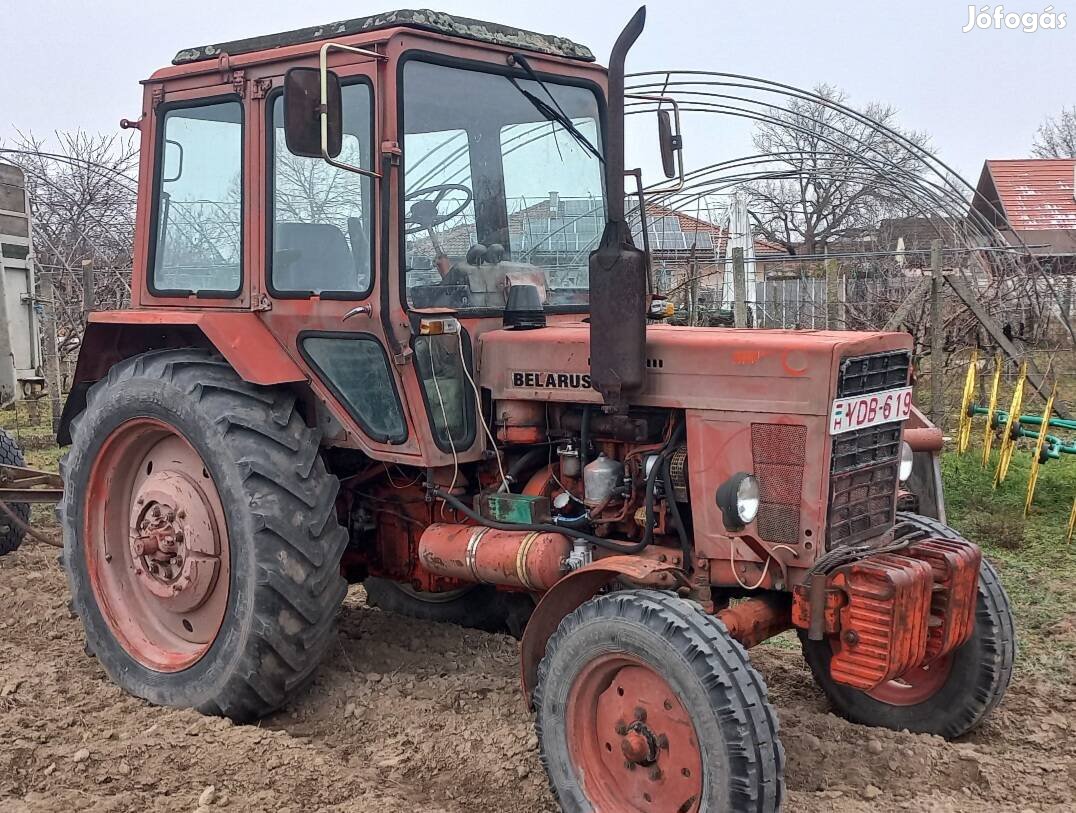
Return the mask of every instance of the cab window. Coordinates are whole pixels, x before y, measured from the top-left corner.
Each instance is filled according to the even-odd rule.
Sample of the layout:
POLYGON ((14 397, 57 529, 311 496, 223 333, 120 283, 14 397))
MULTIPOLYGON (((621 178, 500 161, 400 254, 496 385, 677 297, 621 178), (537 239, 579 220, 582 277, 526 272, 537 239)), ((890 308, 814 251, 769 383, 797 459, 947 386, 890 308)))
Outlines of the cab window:
POLYGON ((589 300, 588 257, 599 241, 605 217, 601 147, 600 106, 594 90, 544 77, 541 84, 531 79, 411 59, 403 69, 403 225, 407 302, 414 307, 438 306, 490 310, 503 309, 510 286, 520 284, 535 285, 545 306, 584 309, 589 300), (575 134, 543 113, 543 106, 561 111, 575 134))
MULTIPOLYGON (((277 94, 271 103, 272 124, 269 150, 271 165, 271 209, 269 269, 270 288, 277 296, 333 295, 356 299, 368 293, 372 282, 372 190, 370 178, 330 164, 320 158, 299 157, 287 150, 283 127, 283 94, 277 94)), ((372 102, 370 86, 362 82, 342 86, 343 138, 339 161, 367 169, 371 168, 372 102)))
POLYGON ((241 282, 243 125, 241 104, 236 100, 169 108, 163 115, 160 128, 162 135, 158 145, 156 219, 152 255, 151 291, 165 295, 212 294, 232 297, 238 294, 241 282))

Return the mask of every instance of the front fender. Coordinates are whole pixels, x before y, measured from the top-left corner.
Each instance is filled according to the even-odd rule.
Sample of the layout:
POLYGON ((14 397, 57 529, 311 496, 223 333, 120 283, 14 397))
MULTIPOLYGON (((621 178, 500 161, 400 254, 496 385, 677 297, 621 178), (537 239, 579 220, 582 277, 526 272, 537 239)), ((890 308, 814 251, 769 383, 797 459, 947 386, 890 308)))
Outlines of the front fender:
POLYGON ((624 577, 635 583, 662 589, 673 589, 684 579, 683 572, 676 564, 648 559, 640 556, 616 555, 598 560, 567 575, 546 592, 538 603, 526 626, 521 645, 521 670, 524 695, 529 707, 537 680, 538 665, 545 653, 546 645, 563 618, 596 594, 605 586, 618 577, 624 577))

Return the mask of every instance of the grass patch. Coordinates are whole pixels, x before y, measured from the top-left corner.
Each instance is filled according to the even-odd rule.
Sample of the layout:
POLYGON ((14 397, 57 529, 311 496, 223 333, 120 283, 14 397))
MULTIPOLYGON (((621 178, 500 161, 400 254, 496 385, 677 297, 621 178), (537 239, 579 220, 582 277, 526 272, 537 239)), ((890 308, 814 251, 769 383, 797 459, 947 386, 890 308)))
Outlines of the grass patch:
POLYGON ((965 456, 947 452, 942 460, 949 523, 980 545, 999 571, 1017 619, 1020 653, 1017 668, 1057 679, 1070 679, 1076 672, 1076 544, 1066 543, 1066 528, 1076 489, 1076 459, 1052 460, 1040 468, 1034 504, 1026 519, 1023 512, 1032 452, 1024 447, 1016 450, 1007 480, 994 489, 993 478, 997 460, 996 450, 990 466, 984 471, 980 467, 981 450, 972 448, 965 456))

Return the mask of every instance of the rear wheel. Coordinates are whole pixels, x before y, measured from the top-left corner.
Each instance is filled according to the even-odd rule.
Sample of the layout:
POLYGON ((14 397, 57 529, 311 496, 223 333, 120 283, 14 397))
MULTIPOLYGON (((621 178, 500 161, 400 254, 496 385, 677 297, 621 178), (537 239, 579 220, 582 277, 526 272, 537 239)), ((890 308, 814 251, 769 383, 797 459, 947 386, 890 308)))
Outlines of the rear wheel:
MULTIPOLYGON (((24 529, 4 512, 0 512, 0 556, 15 551, 21 544, 25 535, 24 529)), ((25 466, 23 455, 15 440, 5 431, 0 428, 0 465, 25 466)), ((30 516, 30 506, 25 503, 11 503, 7 506, 22 523, 28 523, 30 516)))
MULTIPOLYGON (((838 713, 857 723, 893 729, 935 734, 949 738, 957 737, 976 727, 1003 698, 1011 678, 1016 649, 1014 622, 1007 597, 994 568, 984 559, 981 566, 974 629, 971 639, 954 651, 932 663, 912 670, 865 693, 833 681, 830 675, 831 646, 829 641, 811 641, 801 634, 805 657, 815 679, 838 713)), ((957 532, 937 520, 919 515, 900 513, 898 519, 939 538, 964 540, 957 532)))
POLYGON ((534 698, 542 756, 554 794, 565 811, 603 813, 730 811, 774 811, 780 808, 783 792, 783 754, 776 721, 762 679, 751 666, 743 648, 729 636, 721 623, 696 606, 668 593, 635 589, 612 592, 590 600, 565 618, 550 641, 540 666, 534 698))
POLYGON ((421 620, 452 624, 494 632, 508 632, 516 637, 520 637, 535 604, 529 595, 501 592, 484 585, 475 585, 444 592, 428 592, 415 590, 410 585, 378 577, 369 577, 363 583, 367 596, 367 603, 371 606, 421 620))
POLYGON ((61 464, 66 486, 61 510, 65 537, 64 559, 74 608, 84 624, 87 644, 113 680, 130 692, 158 704, 191 707, 245 721, 276 709, 312 674, 332 638, 335 615, 347 588, 338 567, 347 536, 335 518, 336 479, 328 474, 319 455, 319 434, 305 425, 289 392, 245 384, 224 361, 198 350, 171 350, 144 354, 116 365, 88 394, 87 407, 72 425, 72 448, 61 464))

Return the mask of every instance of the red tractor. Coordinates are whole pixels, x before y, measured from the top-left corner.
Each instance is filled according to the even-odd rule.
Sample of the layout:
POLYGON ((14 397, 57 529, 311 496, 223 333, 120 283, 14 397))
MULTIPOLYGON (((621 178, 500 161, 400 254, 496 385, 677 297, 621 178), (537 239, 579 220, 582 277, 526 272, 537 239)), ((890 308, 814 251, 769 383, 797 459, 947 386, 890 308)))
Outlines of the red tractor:
MULTIPOLYGON (((941 437, 911 405, 909 336, 889 333, 708 329, 670 326, 648 285, 647 255, 634 246, 624 190, 624 60, 644 23, 641 9, 616 42, 608 70, 569 40, 428 12, 398 12, 190 50, 146 80, 140 119, 141 158, 131 310, 92 315, 62 420, 64 565, 89 648, 116 683, 151 702, 250 720, 277 709, 310 678, 333 640, 334 622, 349 582, 364 582, 371 603, 430 619, 521 629, 523 694, 536 713, 542 757, 560 805, 573 812, 770 810, 782 804, 784 759, 775 715, 745 649, 795 627, 814 677, 839 712, 862 723, 956 737, 977 725, 1000 700, 1009 681, 1015 646, 1012 616, 998 578, 977 547, 944 524, 935 457, 941 437)), ((671 167, 680 137, 659 117, 663 157, 671 167)))

